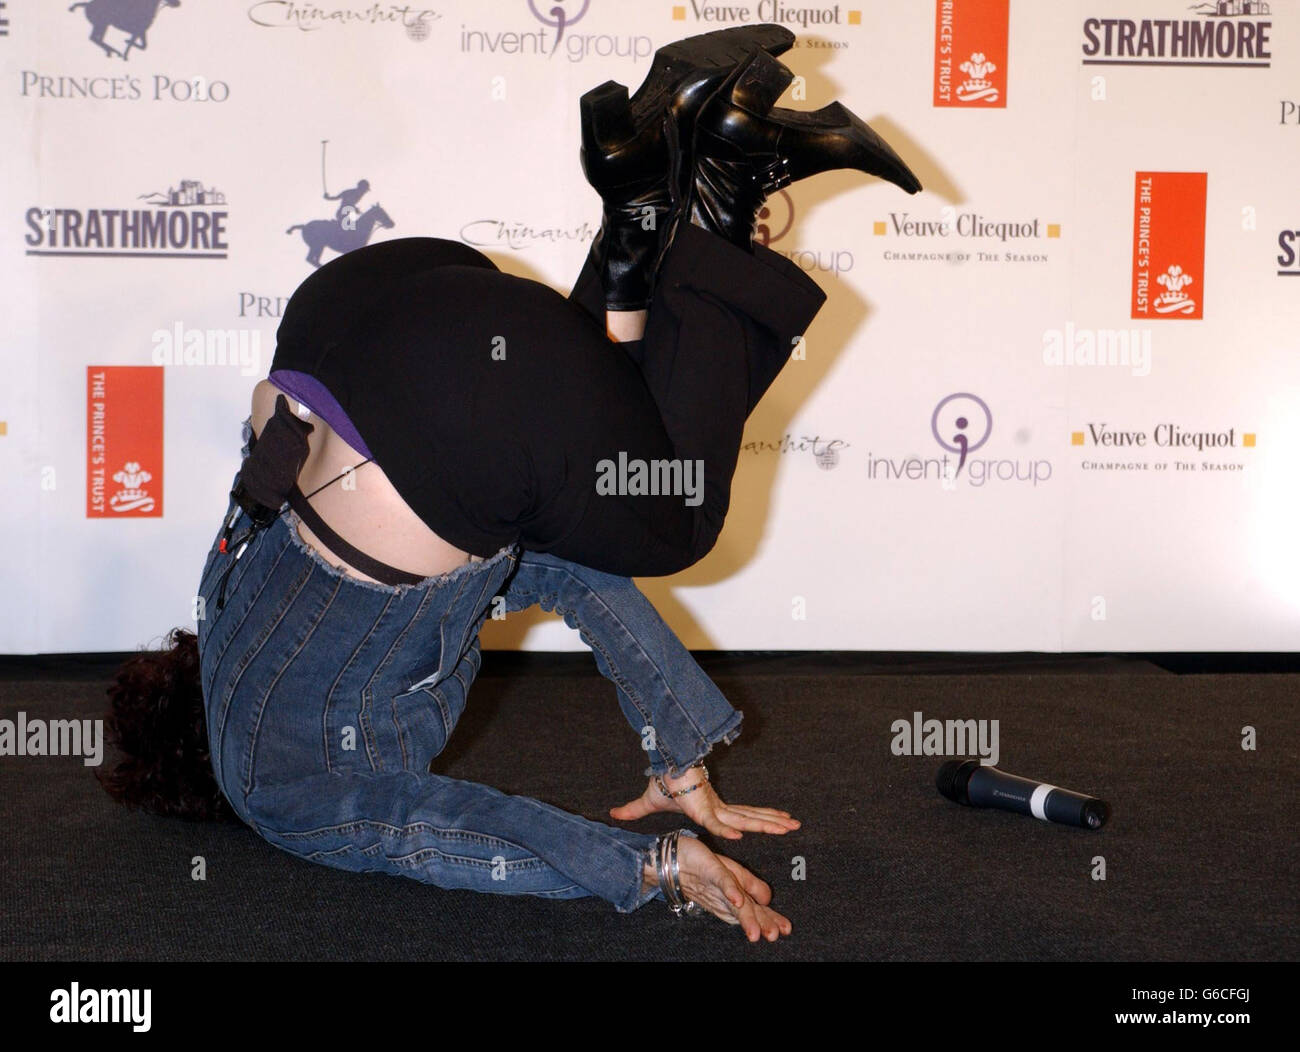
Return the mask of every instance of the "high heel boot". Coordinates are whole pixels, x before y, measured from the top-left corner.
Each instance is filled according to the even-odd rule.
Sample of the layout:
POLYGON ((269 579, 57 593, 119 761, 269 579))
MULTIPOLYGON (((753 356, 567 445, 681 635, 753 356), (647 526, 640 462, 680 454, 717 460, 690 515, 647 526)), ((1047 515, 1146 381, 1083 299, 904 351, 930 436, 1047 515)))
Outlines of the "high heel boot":
POLYGON ((922 188, 918 179, 887 143, 859 118, 837 101, 810 113, 774 107, 776 102, 794 76, 785 66, 763 51, 757 51, 749 61, 738 66, 704 105, 696 117, 692 148, 693 174, 681 216, 751 252, 757 216, 769 194, 793 182, 824 171, 843 168, 854 169, 885 179, 914 194, 922 188))
POLYGON ((795 34, 779 25, 764 24, 729 28, 680 40, 658 50, 643 85, 629 99, 628 88, 612 79, 587 92, 580 100, 582 143, 580 157, 585 176, 604 201, 602 223, 589 254, 600 275, 608 310, 644 310, 652 298, 654 277, 665 246, 672 216, 678 214, 691 177, 689 159, 680 147, 693 133, 696 113, 741 62, 747 61, 755 50, 772 55, 785 52, 794 44, 795 34))

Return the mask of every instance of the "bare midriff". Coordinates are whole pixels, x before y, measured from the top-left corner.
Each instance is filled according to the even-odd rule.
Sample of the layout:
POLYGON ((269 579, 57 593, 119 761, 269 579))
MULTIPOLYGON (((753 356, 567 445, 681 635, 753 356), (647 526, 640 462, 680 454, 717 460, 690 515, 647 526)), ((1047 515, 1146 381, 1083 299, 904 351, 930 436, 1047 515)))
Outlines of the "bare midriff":
MULTIPOLYGON (((324 521, 346 541, 373 558, 394 567, 426 577, 445 573, 478 558, 458 549, 432 531, 406 503, 374 460, 358 467, 365 458, 345 442, 320 416, 313 414, 307 418, 314 428, 308 437, 310 451, 297 479, 303 494, 312 494, 317 487, 325 487, 308 499, 324 521), (350 476, 330 482, 351 467, 350 476)), ((274 412, 277 395, 283 394, 268 380, 261 380, 253 390, 251 427, 257 437, 274 412)), ((360 580, 380 583, 334 554, 304 523, 298 522, 298 535, 326 561, 360 580)), ((286 394, 291 409, 298 414, 302 406, 286 394)))

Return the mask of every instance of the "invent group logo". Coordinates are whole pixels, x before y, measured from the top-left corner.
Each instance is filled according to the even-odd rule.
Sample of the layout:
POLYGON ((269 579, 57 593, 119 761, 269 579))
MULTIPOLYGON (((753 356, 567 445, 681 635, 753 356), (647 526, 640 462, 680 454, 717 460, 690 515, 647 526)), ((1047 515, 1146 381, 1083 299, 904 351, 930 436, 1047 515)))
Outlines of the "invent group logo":
POLYGON ((1082 64, 1105 65, 1223 67, 1244 67, 1267 68, 1271 65, 1271 7, 1265 0, 1206 0, 1188 5, 1166 0, 1172 11, 1191 12, 1199 18, 1145 18, 1089 17, 1083 22, 1082 64))
POLYGON ((793 200, 786 190, 782 189, 769 196, 760 209, 756 217, 754 240, 767 247, 780 240, 792 229, 795 219, 795 209, 793 200))
MULTIPOLYGON (((561 51, 569 61, 575 63, 594 58, 621 57, 636 61, 649 57, 653 49, 652 38, 643 34, 582 33, 575 28, 594 7, 595 0, 514 0, 514 10, 526 10, 530 18, 518 24, 526 28, 507 27, 497 24, 489 28, 476 28, 462 23, 460 35, 461 53, 492 55, 537 55, 553 59, 561 51)), ((475 14, 498 14, 505 4, 481 6, 475 14)))
POLYGON ((1193 320, 1203 317, 1204 297, 1204 264, 1207 173, 1137 172, 1135 180, 1131 306, 1131 318, 1193 320))
MULTIPOLYGON (((929 435, 943 452, 938 456, 879 457, 869 453, 866 459, 867 478, 872 481, 919 482, 938 483, 948 491, 962 484, 976 489, 992 483, 1012 485, 1019 483, 1035 488, 1053 476, 1053 462, 1044 458, 980 457, 973 455, 986 447, 994 434, 993 413, 987 402, 975 393, 964 391, 946 395, 934 406, 929 415, 929 435)), ((1017 433, 1017 440, 1023 440, 1026 433, 1023 429, 1017 433)))
POLYGON ((162 517, 163 511, 163 366, 103 366, 91 365, 87 367, 87 448, 86 514, 88 518, 162 517))
POLYGON ((193 179, 181 179, 176 187, 137 195, 152 208, 90 207, 43 207, 38 204, 26 209, 26 256, 128 257, 190 259, 225 259, 228 255, 226 198, 222 192, 193 179))
POLYGON ((936 15, 933 102, 934 107, 1006 108, 1009 22, 1009 0, 936 0, 936 15))
POLYGON ((797 244, 793 238, 785 240, 795 226, 796 211, 793 199, 786 190, 779 190, 769 196, 757 214, 754 233, 754 241, 785 257, 807 272, 846 273, 854 268, 855 258, 853 252, 843 245, 828 246, 824 244, 816 246, 797 244))

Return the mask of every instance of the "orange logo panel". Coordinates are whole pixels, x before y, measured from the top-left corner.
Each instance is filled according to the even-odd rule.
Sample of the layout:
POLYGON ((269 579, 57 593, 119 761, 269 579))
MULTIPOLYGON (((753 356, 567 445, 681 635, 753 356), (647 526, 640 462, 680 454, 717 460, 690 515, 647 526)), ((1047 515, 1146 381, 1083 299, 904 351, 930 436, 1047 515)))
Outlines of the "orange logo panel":
POLYGON ((1009 15, 1009 0, 936 0, 935 64, 933 105, 937 107, 1002 108, 1006 107, 1009 15))
POLYGON ((163 512, 163 366, 93 366, 87 366, 87 518, 161 517, 163 512))
POLYGON ((1135 187, 1131 318, 1193 320, 1202 318, 1205 292, 1204 263, 1207 174, 1192 172, 1136 172, 1135 187))

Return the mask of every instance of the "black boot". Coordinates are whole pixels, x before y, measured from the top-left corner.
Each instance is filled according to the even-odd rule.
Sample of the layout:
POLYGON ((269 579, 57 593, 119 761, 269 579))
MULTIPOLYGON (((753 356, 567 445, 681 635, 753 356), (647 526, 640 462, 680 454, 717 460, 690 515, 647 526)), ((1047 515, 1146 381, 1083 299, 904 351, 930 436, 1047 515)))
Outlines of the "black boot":
POLYGON ((679 212, 682 198, 689 187, 691 169, 679 145, 690 142, 697 111, 731 73, 755 51, 780 55, 793 45, 795 34, 781 26, 767 24, 729 28, 677 41, 658 50, 643 84, 630 99, 626 86, 610 80, 583 95, 580 102, 582 136, 581 163, 587 179, 605 201, 601 226, 590 253, 601 279, 607 309, 636 310, 647 307, 652 297, 653 279, 666 244, 670 218, 679 212))
POLYGON ((883 178, 914 194, 922 188, 918 180, 897 154, 866 124, 837 101, 812 113, 774 107, 794 75, 771 55, 758 50, 748 62, 737 68, 701 109, 697 117, 692 147, 693 177, 681 216, 751 252, 757 216, 769 193, 796 181, 827 170, 850 168, 883 178))

